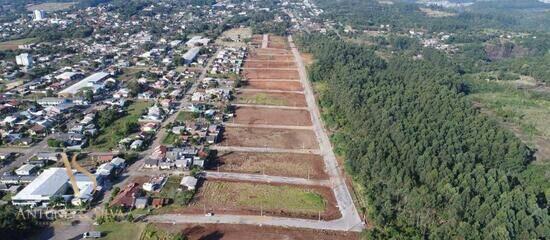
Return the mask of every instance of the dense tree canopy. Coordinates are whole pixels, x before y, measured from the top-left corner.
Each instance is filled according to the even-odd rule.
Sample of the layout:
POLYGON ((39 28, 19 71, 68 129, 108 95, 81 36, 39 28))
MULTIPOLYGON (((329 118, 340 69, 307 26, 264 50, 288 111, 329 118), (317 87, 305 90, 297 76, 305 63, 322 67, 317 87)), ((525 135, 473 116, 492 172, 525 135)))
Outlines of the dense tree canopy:
POLYGON ((385 61, 376 56, 371 49, 322 36, 306 35, 298 39, 304 49, 313 53, 317 61, 310 67, 310 77, 320 86, 321 104, 327 124, 335 130, 332 139, 338 152, 346 157, 346 166, 355 178, 365 189, 364 194, 369 204, 368 215, 380 227, 368 232, 371 238, 428 239, 535 239, 548 236, 550 224, 546 197, 540 189, 527 188, 519 177, 532 159, 532 152, 511 133, 498 127, 496 123, 478 113, 463 97, 464 85, 458 77, 456 67, 437 51, 425 51, 423 60, 413 60, 409 57, 398 56, 385 61))

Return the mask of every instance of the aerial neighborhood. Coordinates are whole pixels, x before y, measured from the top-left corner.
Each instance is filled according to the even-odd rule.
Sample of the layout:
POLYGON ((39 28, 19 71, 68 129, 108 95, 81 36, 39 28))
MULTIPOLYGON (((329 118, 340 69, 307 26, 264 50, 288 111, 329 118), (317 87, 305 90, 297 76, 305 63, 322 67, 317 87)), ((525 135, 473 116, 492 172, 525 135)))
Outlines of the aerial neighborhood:
POLYGON ((548 0, 491 1, 473 0, 338 0, 0 0, 0 239, 236 239, 548 239, 548 216, 549 99, 548 0))

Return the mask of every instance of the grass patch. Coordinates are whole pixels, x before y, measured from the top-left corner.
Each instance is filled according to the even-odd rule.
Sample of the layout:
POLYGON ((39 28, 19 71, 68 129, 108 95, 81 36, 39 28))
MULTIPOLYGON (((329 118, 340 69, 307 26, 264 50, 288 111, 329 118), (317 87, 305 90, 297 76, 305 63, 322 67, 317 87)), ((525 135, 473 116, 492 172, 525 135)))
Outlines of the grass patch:
POLYGON ((147 108, 152 105, 150 102, 144 101, 136 101, 129 106, 127 110, 127 115, 118 119, 106 128, 101 130, 100 135, 96 138, 94 142, 91 146, 92 149, 102 151, 106 151, 117 147, 118 143, 121 139, 115 138, 115 130, 118 129, 123 128, 124 125, 129 122, 138 121, 140 117, 142 112, 147 108))
POLYGON ((468 96, 473 100, 481 103, 486 107, 493 111, 497 116, 501 118, 506 122, 513 123, 520 127, 525 134, 531 137, 535 136, 550 137, 550 100, 542 98, 526 92, 515 90, 507 90, 505 91, 478 93, 468 96))
POLYGON ((100 225, 96 227, 96 231, 100 231, 105 236, 99 239, 111 240, 134 239, 139 239, 145 227, 145 224, 141 223, 117 222, 111 222, 105 223, 100 225))
POLYGON ((118 77, 118 79, 124 82, 129 81, 135 79, 137 79, 135 75, 141 71, 145 71, 149 68, 143 67, 129 67, 123 69, 123 73, 118 77))
POLYGON ((176 121, 181 122, 190 121, 195 119, 199 117, 198 113, 184 111, 180 111, 177 116, 176 119, 176 121))
POLYGON ((152 224, 148 224, 142 232, 140 240, 171 240, 184 239, 181 234, 172 233, 167 231, 165 231, 157 227, 152 224))
POLYGON ((30 44, 35 42, 38 40, 35 38, 23 38, 25 39, 20 39, 8 41, 0 42, 0 50, 13 50, 18 49, 18 46, 21 45, 30 44))
POLYGON ((264 184, 233 182, 207 181, 203 187, 199 195, 202 201, 207 201, 208 205, 229 206, 233 206, 237 208, 251 208, 269 210, 273 211, 282 210, 298 213, 316 214, 326 210, 326 202, 321 194, 312 189, 285 185, 281 186, 276 186, 264 184))
POLYGON ((173 145, 175 142, 178 136, 175 134, 171 132, 169 132, 162 141, 162 144, 167 145, 173 145))
POLYGON ((259 93, 252 96, 240 96, 238 100, 239 103, 253 104, 266 105, 273 105, 280 106, 288 104, 286 103, 288 102, 283 99, 279 99, 271 97, 264 93, 259 93))

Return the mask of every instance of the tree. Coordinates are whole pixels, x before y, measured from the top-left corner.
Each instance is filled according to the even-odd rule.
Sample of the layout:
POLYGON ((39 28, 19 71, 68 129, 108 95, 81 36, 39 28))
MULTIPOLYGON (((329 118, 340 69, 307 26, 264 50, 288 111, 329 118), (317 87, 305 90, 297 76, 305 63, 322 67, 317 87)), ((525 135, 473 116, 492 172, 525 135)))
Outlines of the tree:
POLYGON ((0 208, 0 236, 5 239, 24 239, 34 231, 38 228, 36 220, 30 216, 25 215, 21 210, 19 211, 14 207, 10 205, 2 205, 0 208))

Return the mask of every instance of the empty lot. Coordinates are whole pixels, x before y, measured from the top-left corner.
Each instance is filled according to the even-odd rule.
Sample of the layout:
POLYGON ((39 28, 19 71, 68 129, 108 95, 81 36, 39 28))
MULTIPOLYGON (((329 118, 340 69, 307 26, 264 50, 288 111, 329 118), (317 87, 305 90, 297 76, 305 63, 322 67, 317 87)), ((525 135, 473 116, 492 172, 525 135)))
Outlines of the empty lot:
POLYGON ((359 239, 359 234, 354 232, 341 232, 333 231, 289 228, 266 226, 261 227, 248 225, 238 224, 159 224, 155 223, 154 225, 159 228, 174 233, 182 233, 190 240, 271 240, 280 240, 284 239, 301 240, 352 240, 359 239))
POLYGON ((245 69, 244 74, 245 78, 256 78, 260 79, 264 78, 273 79, 299 79, 299 74, 297 70, 293 69, 245 69))
POLYGON ((237 94, 236 99, 236 103, 249 104, 267 105, 284 106, 288 106, 303 107, 307 106, 304 95, 299 93, 280 93, 246 92, 242 92, 237 94))
POLYGON ((300 82, 296 81, 255 81, 251 79, 251 80, 247 81, 245 88, 250 89, 271 90, 292 91, 300 91, 304 90, 300 82))
POLYGON ((265 215, 317 219, 320 212, 323 219, 336 219, 341 215, 335 205, 335 201, 331 189, 320 187, 307 187, 244 182, 218 181, 209 180, 204 182, 203 186, 199 190, 189 207, 178 211, 187 212, 204 212, 204 210, 220 214, 249 214, 260 215, 261 212, 265 215))
POLYGON ((290 61, 246 61, 244 65, 245 68, 294 68, 296 67, 294 62, 290 61))
POLYGON ((280 176, 295 177, 315 179, 326 179, 327 176, 324 170, 324 163, 320 155, 308 154, 278 153, 279 154, 267 153, 235 152, 220 152, 216 155, 218 156, 217 161, 220 171, 247 173, 265 174, 275 176, 280 176))
POLYGON ((226 127, 224 134, 224 139, 220 145, 227 146, 254 147, 263 147, 287 149, 319 149, 318 144, 314 132, 309 130, 299 130, 277 129, 255 128, 244 128, 226 127))
POLYGON ((305 110, 283 109, 272 108, 252 107, 238 107, 236 110, 236 115, 233 122, 241 124, 256 124, 279 125, 304 126, 311 126, 311 120, 309 111, 305 110))
POLYGON ((291 55, 283 54, 285 55, 277 54, 268 55, 264 54, 260 54, 253 52, 252 51, 249 55, 249 59, 254 60, 258 60, 265 61, 269 60, 270 61, 294 61, 293 56, 291 55))

